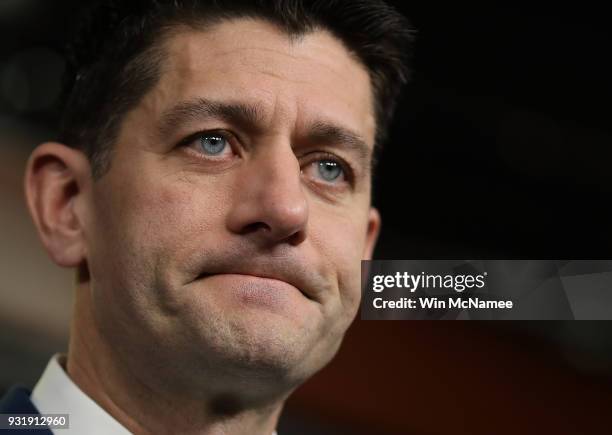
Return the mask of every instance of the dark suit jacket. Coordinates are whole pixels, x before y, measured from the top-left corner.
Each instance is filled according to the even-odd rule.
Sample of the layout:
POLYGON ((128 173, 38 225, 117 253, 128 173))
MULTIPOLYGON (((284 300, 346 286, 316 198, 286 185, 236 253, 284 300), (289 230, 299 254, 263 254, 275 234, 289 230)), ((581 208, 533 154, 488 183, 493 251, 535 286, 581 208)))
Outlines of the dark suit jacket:
MULTIPOLYGON (((11 387, 4 397, 0 401, 0 414, 40 414, 39 412, 31 402, 30 397, 31 392, 26 388, 18 386, 11 387)), ((51 431, 46 429, 42 430, 33 430, 23 429, 21 430, 0 430, 0 434, 27 435, 52 435, 51 431)))

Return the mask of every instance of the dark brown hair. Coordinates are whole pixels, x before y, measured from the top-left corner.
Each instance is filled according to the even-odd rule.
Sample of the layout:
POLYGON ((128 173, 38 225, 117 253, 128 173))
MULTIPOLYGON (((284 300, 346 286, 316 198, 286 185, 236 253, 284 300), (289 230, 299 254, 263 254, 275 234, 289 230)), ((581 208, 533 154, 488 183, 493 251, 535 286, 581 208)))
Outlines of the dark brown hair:
POLYGON ((235 18, 253 18, 265 20, 276 25, 292 37, 298 37, 317 29, 325 29, 338 38, 361 62, 368 70, 374 92, 377 127, 376 142, 377 148, 384 142, 402 85, 407 82, 409 74, 409 62, 414 31, 406 19, 393 8, 380 0, 118 0, 106 0, 98 3, 89 9, 68 52, 69 70, 60 129, 60 140, 70 146, 83 150, 91 161, 94 179, 101 177, 110 165, 110 154, 124 117, 156 83, 159 78, 163 53, 160 46, 166 32, 180 24, 202 29, 208 24, 235 18))

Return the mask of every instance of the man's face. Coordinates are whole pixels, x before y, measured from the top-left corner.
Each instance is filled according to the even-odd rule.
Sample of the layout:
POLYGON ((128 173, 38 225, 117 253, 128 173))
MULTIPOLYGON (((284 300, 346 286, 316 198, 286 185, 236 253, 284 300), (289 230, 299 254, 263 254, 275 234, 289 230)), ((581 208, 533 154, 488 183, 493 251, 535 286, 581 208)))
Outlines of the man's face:
POLYGON ((170 361, 188 377, 209 370, 232 377, 245 371, 284 382, 299 382, 331 360, 357 310, 360 297, 360 260, 370 256, 378 231, 377 213, 370 206, 370 162, 376 128, 368 73, 331 34, 319 30, 294 41, 271 25, 258 20, 233 20, 201 32, 184 29, 173 33, 164 44, 166 52, 159 82, 125 118, 113 149, 111 170, 93 185, 86 227, 87 257, 91 280, 91 304, 95 322, 121 351, 150 359, 152 364, 170 361))

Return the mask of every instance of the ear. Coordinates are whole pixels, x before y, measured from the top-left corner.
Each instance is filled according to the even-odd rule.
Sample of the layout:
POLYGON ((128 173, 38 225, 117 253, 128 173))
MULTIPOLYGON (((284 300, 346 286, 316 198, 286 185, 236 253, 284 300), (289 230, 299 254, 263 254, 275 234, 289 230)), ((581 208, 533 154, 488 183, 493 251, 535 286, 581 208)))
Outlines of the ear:
POLYGON ((84 260, 86 251, 83 228, 83 219, 81 207, 83 203, 83 193, 90 180, 90 169, 88 160, 82 152, 58 143, 48 142, 40 145, 33 151, 27 163, 24 182, 26 201, 40 238, 47 252, 56 264, 66 267, 76 267, 84 260))
POLYGON ((381 218, 379 213, 377 209, 372 206, 369 211, 366 237, 366 241, 362 255, 362 259, 366 260, 370 260, 372 258, 372 254, 378 238, 381 226, 381 218))

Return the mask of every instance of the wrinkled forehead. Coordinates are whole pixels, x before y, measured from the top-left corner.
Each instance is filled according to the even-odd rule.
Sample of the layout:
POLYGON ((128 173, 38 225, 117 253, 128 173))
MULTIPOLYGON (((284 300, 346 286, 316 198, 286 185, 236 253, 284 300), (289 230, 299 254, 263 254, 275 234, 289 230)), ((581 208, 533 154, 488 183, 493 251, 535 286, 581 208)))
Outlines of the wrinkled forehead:
POLYGON ((279 119, 292 120, 298 127, 301 122, 312 122, 319 117, 332 120, 358 132, 373 146, 375 131, 375 120, 371 82, 367 69, 349 52, 341 41, 325 30, 317 30, 292 38, 274 25, 261 20, 247 19, 235 19, 222 22, 201 31, 181 26, 169 34, 163 45, 164 55, 159 83, 145 98, 144 102, 154 113, 161 113, 176 103, 197 97, 218 100, 239 100, 259 107, 262 125, 278 123, 279 119))

